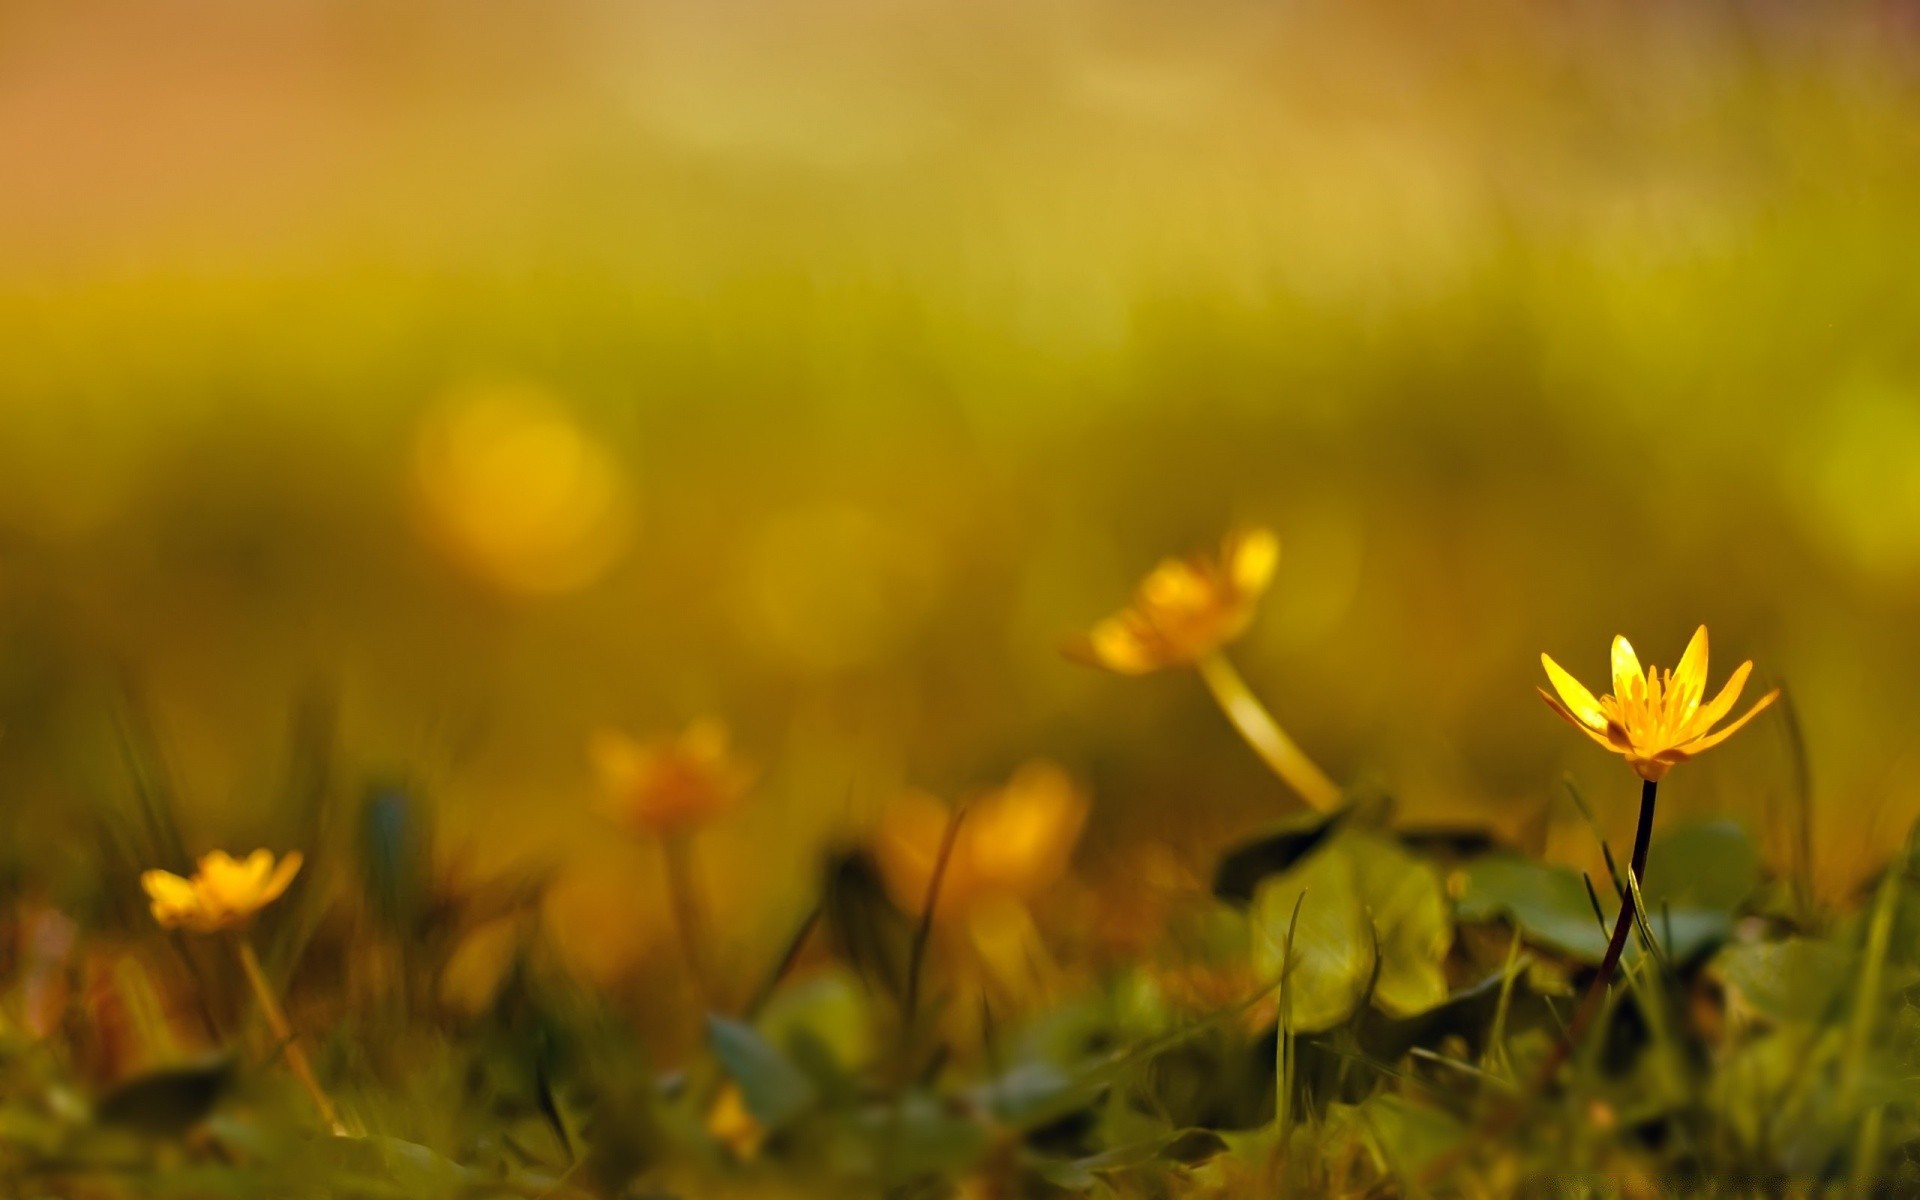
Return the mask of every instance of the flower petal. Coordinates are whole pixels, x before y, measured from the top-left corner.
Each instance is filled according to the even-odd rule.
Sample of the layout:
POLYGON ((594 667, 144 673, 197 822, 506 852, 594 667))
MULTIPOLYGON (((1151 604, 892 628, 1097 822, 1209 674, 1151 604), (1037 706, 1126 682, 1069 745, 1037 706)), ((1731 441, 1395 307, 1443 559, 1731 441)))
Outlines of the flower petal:
POLYGON ((1141 631, 1123 615, 1106 619, 1095 625, 1089 633, 1088 643, 1097 662, 1109 670, 1125 675, 1136 675, 1148 673, 1167 665, 1164 654, 1141 635, 1141 631))
POLYGON ((203 899, 209 906, 228 912, 245 912, 254 906, 255 899, 272 868, 272 855, 264 849, 258 849, 242 860, 235 860, 223 852, 214 852, 202 857, 198 880, 203 899))
POLYGON ((271 875, 265 882, 256 898, 256 906, 263 906, 278 898, 287 888, 303 864, 303 855, 298 851, 290 851, 279 863, 271 875))
POLYGON ((1213 596, 1206 575, 1191 562, 1177 558, 1166 558, 1156 565, 1139 586, 1138 597, 1141 606, 1147 609, 1164 608, 1186 611, 1207 604, 1213 596))
POLYGON ((140 876, 141 885, 152 900, 178 904, 191 903, 195 897, 191 881, 164 870, 148 870, 140 876))
POLYGON ((1225 549, 1226 560, 1224 565, 1234 586, 1242 595, 1253 596, 1263 592, 1273 576, 1280 550, 1278 539, 1271 531, 1264 528, 1256 528, 1229 540, 1225 549))
POLYGON ((1641 666, 1633 648, 1624 636, 1616 635, 1611 647, 1611 670, 1614 686, 1614 693, 1624 704, 1637 696, 1636 687, 1644 688, 1645 682, 1641 666))
POLYGON ((1558 714, 1571 725, 1582 732, 1607 749, 1617 752, 1619 748, 1602 732, 1591 727, 1581 721, 1565 706, 1544 689, 1536 688, 1544 701, 1558 714))
POLYGON ((1780 693, 1777 687, 1766 694, 1748 710, 1733 722, 1721 729, 1677 748, 1691 757, 1720 744, 1773 702, 1780 693))
POLYGON ((1703 624, 1697 628, 1673 673, 1671 687, 1678 693, 1671 702, 1676 721, 1682 727, 1698 708, 1705 691, 1708 665, 1708 628, 1703 624))
POLYGON ((1541 662, 1550 680, 1566 705, 1564 710, 1577 719, 1575 723, 1598 729, 1605 728, 1606 716, 1600 704, 1586 687, 1557 664, 1549 655, 1542 653, 1541 662))
POLYGON ((1750 660, 1737 667, 1716 697, 1696 712, 1689 726, 1684 732, 1683 737, 1690 738, 1702 736, 1711 730, 1712 726, 1725 717, 1737 702, 1752 669, 1752 664, 1750 660))
POLYGON ((716 719, 702 718, 693 722, 680 737, 679 748, 681 753, 694 761, 704 764, 717 764, 726 760, 729 736, 726 727, 716 719))

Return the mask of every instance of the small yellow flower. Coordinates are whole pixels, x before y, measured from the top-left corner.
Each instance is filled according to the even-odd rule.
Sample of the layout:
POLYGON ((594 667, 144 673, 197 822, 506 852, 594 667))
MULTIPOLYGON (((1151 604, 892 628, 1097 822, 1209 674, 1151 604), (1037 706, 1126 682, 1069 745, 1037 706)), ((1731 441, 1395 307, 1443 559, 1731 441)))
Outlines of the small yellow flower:
POLYGON ((1694 633, 1677 667, 1667 672, 1651 666, 1643 670, 1627 639, 1616 635, 1612 647, 1613 693, 1596 698, 1548 655, 1542 654, 1542 663, 1560 699, 1539 688, 1544 700, 1565 719, 1607 749, 1623 755, 1630 766, 1646 780, 1659 781, 1671 767, 1719 744, 1771 703, 1780 694, 1776 687, 1732 723, 1716 731, 1712 728, 1732 710, 1751 672, 1752 662, 1741 663, 1715 698, 1703 704, 1707 681, 1708 635, 1704 625, 1694 633))
POLYGON ((743 1093, 736 1085, 729 1083, 722 1088, 709 1111, 705 1122, 707 1133, 728 1150, 736 1160, 747 1162, 757 1157, 767 1137, 767 1131, 746 1105, 743 1093))
POLYGON ((1238 638, 1250 624, 1257 602, 1270 583, 1279 555, 1279 543, 1272 531, 1257 528, 1228 535, 1217 558, 1204 553, 1163 560, 1144 578, 1128 607, 1095 625, 1084 638, 1069 647, 1071 655, 1120 674, 1139 675, 1174 666, 1191 665, 1238 638))
POLYGON ((283 894, 303 863, 302 854, 292 851, 275 863, 274 854, 261 848, 240 861, 218 849, 201 857, 195 874, 189 879, 159 869, 142 873, 141 883, 150 898, 153 917, 165 929, 182 928, 197 932, 213 932, 243 926, 255 913, 283 894))
POLYGON ((631 830, 662 836, 684 832, 735 808, 752 783, 752 770, 729 756, 727 730, 715 721, 698 721, 677 737, 664 737, 641 743, 612 728, 596 731, 589 741, 589 752, 605 792, 609 814, 631 830))
MULTIPOLYGON (((1085 822, 1089 801, 1062 769, 1048 762, 1034 762, 1020 768, 1005 786, 987 793, 968 805, 946 865, 936 905, 937 917, 961 916, 987 898, 1031 899, 1063 875, 1085 822)), ((918 912, 924 906, 952 812, 944 803, 922 792, 912 792, 900 798, 882 815, 876 843, 881 872, 893 900, 905 912, 918 912)))

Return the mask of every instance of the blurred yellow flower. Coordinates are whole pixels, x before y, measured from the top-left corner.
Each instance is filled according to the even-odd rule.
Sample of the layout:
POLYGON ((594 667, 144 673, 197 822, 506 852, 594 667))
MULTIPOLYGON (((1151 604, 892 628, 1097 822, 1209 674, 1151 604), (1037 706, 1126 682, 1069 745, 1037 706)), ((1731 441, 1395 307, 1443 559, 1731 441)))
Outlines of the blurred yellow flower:
POLYGON ((428 535, 451 557, 485 581, 509 593, 528 595, 560 594, 583 588, 603 577, 624 554, 631 532, 634 502, 619 460, 553 397, 533 386, 494 384, 459 388, 423 418, 416 439, 412 481, 428 535))
POLYGON ((714 720, 695 721, 683 734, 640 742, 615 729, 599 729, 589 739, 589 753, 601 783, 610 815, 632 831, 664 836, 688 831, 733 809, 744 796, 754 777, 750 768, 730 756, 726 729, 714 720))
POLYGON ((240 861, 218 849, 201 857, 195 874, 189 879, 159 869, 142 873, 141 882, 150 899, 153 916, 163 928, 183 928, 197 932, 211 932, 239 927, 284 892, 304 862, 300 852, 290 852, 276 864, 273 854, 261 848, 240 861))
POLYGON ((1095 625, 1089 633, 1068 648, 1074 656, 1119 674, 1138 675, 1169 667, 1194 664, 1241 636, 1251 621, 1257 602, 1270 583, 1279 555, 1279 542, 1271 530, 1256 528, 1231 534, 1224 540, 1217 558, 1204 553, 1163 560, 1142 580, 1129 606, 1095 625))
MULTIPOLYGON (((1004 787, 988 792, 967 805, 947 863, 936 902, 936 917, 958 917, 990 898, 1031 899, 1063 875, 1086 820, 1089 801, 1062 769, 1048 762, 1034 762, 1021 767, 1004 787)), ((917 913, 924 907, 952 811, 939 800, 922 792, 909 792, 883 812, 876 840, 876 853, 889 894, 903 911, 917 913)))
POLYGON ((1667 672, 1651 666, 1643 670, 1633 649, 1624 637, 1616 636, 1612 645, 1613 693, 1597 698, 1545 653, 1541 661, 1560 699, 1539 688, 1549 706, 1600 745, 1622 756, 1642 778, 1657 782, 1675 765, 1719 744, 1772 702, 1780 691, 1770 691, 1734 722, 1714 732, 1713 727, 1734 708, 1753 665, 1743 661, 1714 699, 1703 704, 1707 682, 1708 637, 1705 625, 1696 630, 1677 667, 1667 672))
POLYGON ((722 1088, 709 1111, 705 1124, 707 1133, 728 1150, 735 1159, 745 1162, 756 1158, 767 1136, 766 1129, 747 1107, 744 1096, 737 1085, 729 1083, 722 1088))

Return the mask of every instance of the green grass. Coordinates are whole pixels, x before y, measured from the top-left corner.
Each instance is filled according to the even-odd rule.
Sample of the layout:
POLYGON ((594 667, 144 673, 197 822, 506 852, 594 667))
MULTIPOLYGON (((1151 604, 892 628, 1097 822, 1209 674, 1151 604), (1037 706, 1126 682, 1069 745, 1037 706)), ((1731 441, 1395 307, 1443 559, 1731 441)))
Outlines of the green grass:
MULTIPOLYGON (((845 1195, 936 1196, 1899 1195, 1919 1186, 1920 881, 1912 848, 1897 855, 1857 910, 1807 911, 1793 880, 1767 876, 1750 832, 1723 820, 1664 828, 1640 890, 1643 920, 1602 1018, 1549 1086, 1536 1080, 1606 939, 1605 919, 1578 876, 1470 831, 1396 828, 1383 798, 1281 823, 1224 854, 1215 887, 1173 892, 1162 936, 1130 961, 1061 961, 997 971, 979 939, 894 906, 861 846, 822 866, 818 911, 789 914, 793 942, 683 1045, 652 1036, 685 984, 675 961, 657 958, 636 991, 595 989, 566 969, 541 916, 542 877, 450 880, 434 866, 425 805, 407 789, 378 787, 354 804, 313 803, 309 867, 252 933, 351 1136, 330 1137, 262 1029, 222 938, 163 934, 147 920, 132 882, 136 865, 180 859, 181 836, 155 756, 132 738, 135 786, 99 820, 100 903, 65 914, 23 874, 8 907, 16 933, 0 1000, 0 1166, 15 1195, 449 1197, 845 1195), (449 982, 480 931, 493 930, 495 967, 464 993, 449 982)), ((1027 925, 1066 952, 1059 927, 1027 925)), ((325 749, 310 747, 305 769, 325 770, 325 749)))

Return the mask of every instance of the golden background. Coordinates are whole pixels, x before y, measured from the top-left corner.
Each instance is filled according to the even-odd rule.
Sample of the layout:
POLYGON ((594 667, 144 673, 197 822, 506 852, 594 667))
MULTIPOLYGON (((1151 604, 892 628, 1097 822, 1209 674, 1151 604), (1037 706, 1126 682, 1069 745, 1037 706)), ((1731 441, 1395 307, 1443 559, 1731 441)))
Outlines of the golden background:
MULTIPOLYGON (((1540 705, 1540 650, 1591 680, 1615 631, 1670 664, 1698 622, 1713 627, 1716 682, 1743 657, 1791 694, 1812 768, 1815 878, 1835 898, 1886 856, 1920 808, 1912 683, 1920 663, 1920 96, 1912 66, 1917 20, 1900 4, 1729 9, 1517 4, 778 3, 190 3, 0 7, 0 789, 8 873, 92 870, 73 814, 128 787, 110 716, 133 679, 187 801, 194 847, 284 842, 290 713, 315 696, 338 716, 341 791, 403 777, 434 801, 449 862, 558 868, 549 914, 587 969, 610 973, 666 939, 655 849, 608 835, 583 747, 599 724, 651 733, 718 716, 760 774, 753 798, 701 845, 717 921, 758 958, 790 930, 828 842, 860 835, 903 787, 957 797, 1044 755, 1093 797, 1078 869, 1096 887, 1153 842, 1198 865, 1224 841, 1294 806, 1183 673, 1126 681, 1063 660, 1062 639, 1115 608, 1151 563, 1257 521, 1282 537, 1280 574, 1236 660, 1285 725, 1339 779, 1373 781, 1415 818, 1477 819, 1579 856, 1592 838, 1559 795, 1569 769, 1622 837, 1631 807, 1618 768, 1540 705)), ((1760 828, 1777 863, 1794 853, 1795 746, 1774 712, 1662 795, 1666 815, 1736 812, 1760 828)))

